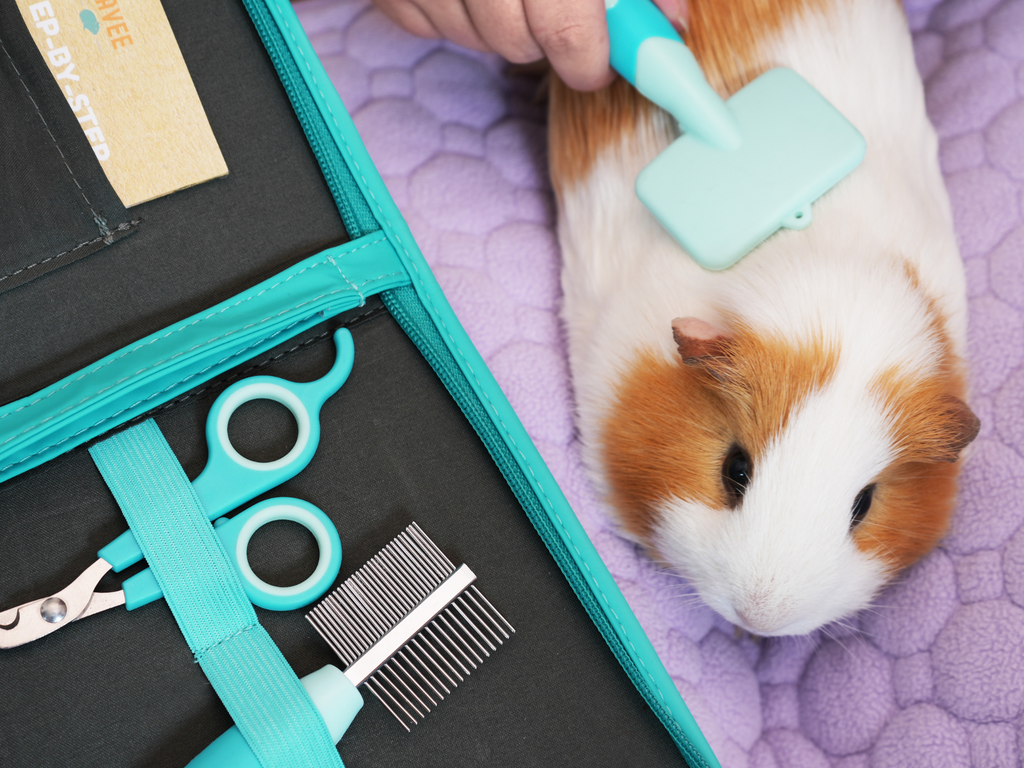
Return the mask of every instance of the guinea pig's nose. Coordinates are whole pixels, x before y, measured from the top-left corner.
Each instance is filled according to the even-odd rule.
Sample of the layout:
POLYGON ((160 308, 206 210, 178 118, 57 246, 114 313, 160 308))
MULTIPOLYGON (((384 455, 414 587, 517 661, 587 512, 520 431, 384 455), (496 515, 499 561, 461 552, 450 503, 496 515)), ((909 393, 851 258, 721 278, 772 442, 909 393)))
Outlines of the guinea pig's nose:
POLYGON ((781 623, 766 616, 757 614, 749 615, 740 609, 736 609, 736 614, 746 629, 755 634, 762 635, 767 635, 780 627, 781 623))
POLYGON ((736 609, 736 613, 741 623, 751 631, 758 631, 757 622, 752 620, 748 615, 741 610, 736 609))

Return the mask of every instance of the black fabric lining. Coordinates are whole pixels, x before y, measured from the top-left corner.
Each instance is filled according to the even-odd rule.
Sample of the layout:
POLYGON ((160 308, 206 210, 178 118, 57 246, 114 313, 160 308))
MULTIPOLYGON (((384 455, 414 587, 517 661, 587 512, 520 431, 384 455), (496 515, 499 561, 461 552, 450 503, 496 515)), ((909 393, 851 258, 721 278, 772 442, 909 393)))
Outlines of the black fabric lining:
POLYGON ((352 238, 358 238, 380 228, 349 169, 318 107, 309 93, 296 62, 290 55, 282 56, 281 52, 289 50, 281 32, 268 18, 269 13, 263 0, 244 0, 259 33, 272 58, 277 73, 285 87, 302 124, 306 137, 316 156, 347 230, 352 238))
POLYGON ((54 148, 60 156, 61 161, 71 178, 82 198, 91 212, 101 238, 109 235, 110 230, 105 219, 93 209, 92 204, 68 163, 67 159, 49 126, 29 88, 2 40, 0 40, 0 47, 7 58, 8 63, 27 95, 36 113, 52 143, 54 148))

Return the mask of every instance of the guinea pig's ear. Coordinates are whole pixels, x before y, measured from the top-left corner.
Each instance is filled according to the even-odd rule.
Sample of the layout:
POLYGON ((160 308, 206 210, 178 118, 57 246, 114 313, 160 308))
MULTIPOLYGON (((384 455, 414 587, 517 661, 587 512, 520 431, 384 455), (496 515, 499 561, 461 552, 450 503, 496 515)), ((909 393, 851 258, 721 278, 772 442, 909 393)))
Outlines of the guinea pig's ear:
POLYGON ((943 395, 939 400, 937 415, 942 428, 934 443, 932 460, 937 461, 955 462, 959 457, 960 452, 975 439, 980 429, 980 421, 966 403, 953 395, 943 395))
POLYGON ((917 415, 916 422, 911 428, 913 436, 909 441, 908 458, 931 462, 955 462, 964 448, 976 438, 980 428, 980 420, 962 400, 952 395, 942 394, 930 402, 925 410, 917 415))
POLYGON ((674 318, 672 325, 673 335, 684 365, 701 368, 720 380, 727 378, 731 367, 727 354, 731 339, 726 333, 707 322, 694 317, 674 318))

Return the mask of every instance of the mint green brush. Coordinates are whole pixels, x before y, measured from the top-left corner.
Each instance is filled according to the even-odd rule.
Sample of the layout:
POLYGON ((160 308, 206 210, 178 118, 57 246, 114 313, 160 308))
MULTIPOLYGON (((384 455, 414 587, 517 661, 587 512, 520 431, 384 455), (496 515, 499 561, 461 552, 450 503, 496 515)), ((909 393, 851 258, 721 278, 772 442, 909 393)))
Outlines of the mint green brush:
POLYGON ((867 148, 859 131, 803 78, 788 68, 775 68, 764 73, 724 102, 706 82, 694 57, 668 21, 650 0, 606 0, 612 67, 647 97, 678 120, 683 135, 640 173, 635 186, 638 197, 664 227, 701 266, 716 270, 728 268, 781 228, 803 229, 812 222, 811 204, 859 165, 867 148))

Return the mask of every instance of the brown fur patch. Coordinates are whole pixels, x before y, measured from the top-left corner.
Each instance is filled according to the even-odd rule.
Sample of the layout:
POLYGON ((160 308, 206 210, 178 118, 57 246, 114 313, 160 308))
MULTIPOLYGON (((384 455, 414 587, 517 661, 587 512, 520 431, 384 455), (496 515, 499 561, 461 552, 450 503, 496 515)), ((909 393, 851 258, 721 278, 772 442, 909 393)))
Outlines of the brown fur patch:
POLYGON ((854 530, 854 541, 861 550, 879 557, 896 569, 906 567, 931 550, 946 532, 955 504, 960 463, 957 459, 960 452, 978 434, 979 422, 962 400, 964 387, 961 377, 951 374, 914 382, 891 372, 880 379, 876 387, 895 426, 893 438, 898 454, 893 464, 880 475, 873 504, 863 523, 854 530))
POLYGON ((552 72, 550 99, 549 132, 550 172, 556 194, 561 194, 567 186, 574 184, 587 176, 593 163, 602 150, 625 138, 632 137, 657 109, 622 78, 618 78, 608 87, 594 93, 584 93, 572 90, 552 72))
POLYGON ((947 531, 956 500, 959 465, 948 463, 927 463, 911 461, 894 463, 879 476, 871 508, 864 520, 853 532, 854 542, 861 551, 881 559, 895 572, 910 565, 932 550, 947 531))
POLYGON ((719 0, 690 0, 690 26, 686 40, 702 68, 708 81, 720 94, 730 95, 774 65, 763 49, 763 41, 778 33, 792 21, 811 11, 825 12, 836 0, 733 0, 726 2, 719 0))
MULTIPOLYGON (((724 96, 730 95, 773 65, 762 50, 762 41, 780 30, 791 20, 810 10, 828 7, 834 0, 689 0, 689 27, 684 36, 712 86, 724 96)), ((550 167, 556 195, 587 177, 594 162, 602 150, 634 135, 658 109, 621 78, 605 89, 592 93, 580 93, 571 90, 553 74, 549 123, 550 167)))
POLYGON ((603 461, 611 493, 611 501, 627 530, 644 541, 649 539, 659 503, 671 498, 701 502, 711 507, 725 509, 730 505, 721 477, 723 461, 733 445, 739 445, 750 455, 755 477, 759 460, 772 438, 786 426, 790 413, 803 399, 830 381, 839 353, 819 341, 798 347, 741 330, 723 342, 721 355, 684 365, 682 360, 668 361, 649 351, 640 354, 623 380, 611 416, 606 420, 603 436, 603 461))
POLYGON ((967 389, 963 363, 954 353, 946 329, 946 319, 933 298, 924 294, 918 272, 910 263, 904 263, 905 275, 912 288, 924 297, 929 316, 932 340, 940 347, 938 373, 928 378, 908 375, 900 370, 889 370, 879 377, 873 388, 894 425, 893 440, 897 453, 895 462, 880 475, 871 509, 863 522, 854 530, 854 541, 862 551, 883 559, 895 570, 908 566, 932 549, 947 531, 955 505, 960 465, 958 455, 977 435, 981 423, 964 402, 967 389))

